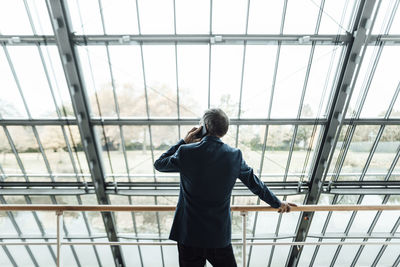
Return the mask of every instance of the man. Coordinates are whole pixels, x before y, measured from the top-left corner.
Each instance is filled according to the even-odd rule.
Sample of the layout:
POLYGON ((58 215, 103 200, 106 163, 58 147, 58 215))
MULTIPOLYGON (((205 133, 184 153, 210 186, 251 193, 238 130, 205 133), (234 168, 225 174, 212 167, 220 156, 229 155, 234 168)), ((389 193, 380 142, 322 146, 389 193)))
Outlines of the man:
POLYGON ((291 206, 296 206, 295 204, 280 201, 254 174, 252 169, 244 161, 240 150, 229 146, 220 140, 228 131, 229 119, 221 109, 208 109, 202 117, 202 126, 190 130, 185 138, 172 147, 157 160, 154 165, 157 170, 163 172, 180 172, 180 194, 171 231, 169 238, 178 242, 179 262, 181 267, 191 266, 189 267, 204 266, 207 260, 214 266, 237 266, 231 244, 231 231, 230 198, 237 177, 255 194, 274 208, 279 208, 278 212, 289 212, 291 206), (208 134, 202 138, 198 136, 201 131, 205 126, 208 134))

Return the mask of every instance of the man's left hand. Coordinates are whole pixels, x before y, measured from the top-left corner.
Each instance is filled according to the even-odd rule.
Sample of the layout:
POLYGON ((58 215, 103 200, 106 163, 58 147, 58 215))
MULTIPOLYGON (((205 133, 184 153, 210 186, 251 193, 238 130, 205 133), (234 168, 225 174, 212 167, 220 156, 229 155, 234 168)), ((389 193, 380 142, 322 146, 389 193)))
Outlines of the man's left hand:
POLYGON ((194 127, 189 131, 184 139, 184 142, 187 144, 198 142, 202 139, 200 138, 196 138, 196 135, 201 131, 203 126, 201 126, 198 128, 194 127))
POLYGON ((281 205, 278 210, 278 213, 281 213, 290 212, 291 208, 292 207, 296 207, 298 206, 294 203, 283 201, 282 200, 281 205))

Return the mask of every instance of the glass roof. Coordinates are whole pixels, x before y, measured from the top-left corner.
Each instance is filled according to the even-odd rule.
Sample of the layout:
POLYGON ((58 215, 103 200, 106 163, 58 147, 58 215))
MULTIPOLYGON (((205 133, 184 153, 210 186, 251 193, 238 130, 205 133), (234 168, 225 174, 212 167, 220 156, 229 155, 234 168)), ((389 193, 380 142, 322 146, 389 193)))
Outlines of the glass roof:
MULTIPOLYGON (((176 205, 179 191, 179 173, 159 173, 153 167, 154 160, 195 126, 206 109, 212 107, 223 108, 231 119, 231 126, 223 141, 242 150, 247 162, 261 179, 284 200, 305 203, 324 145, 324 136, 330 123, 347 65, 357 17, 365 1, 333 0, 218 0, 210 1, 188 0, 65 0, 63 4, 87 107, 91 136, 95 137, 109 204, 129 204, 176 205)), ((51 11, 51 0, 2 0, 0 6, 0 204, 98 204, 98 197, 91 171, 82 126, 82 117, 74 100, 62 48, 57 45, 57 33, 51 11)), ((344 106, 340 111, 341 121, 322 176, 323 184, 317 204, 399 204, 400 192, 392 188, 400 179, 400 81, 398 73, 400 58, 399 48, 400 20, 399 0, 382 0, 377 3, 367 24, 371 27, 365 47, 355 60, 357 64, 344 106)), ((364 212, 315 212, 305 241, 397 241, 400 237, 400 215, 396 211, 364 212)), ((250 244, 247 257, 249 266, 284 266, 290 254, 290 246, 251 246, 251 242, 260 240, 277 242, 294 241, 301 216, 298 211, 283 215, 253 212, 249 214, 247 231, 250 244)), ((305 246, 297 266, 395 266, 400 263, 399 246, 305 246)), ((0 212, 0 241, 50 241, 55 239, 55 219, 53 214, 41 212, 0 212)), ((167 241, 174 213, 160 212, 115 213, 115 231, 120 241, 167 241)), ((100 212, 72 212, 64 214, 64 233, 67 240, 107 241, 107 231, 100 212)), ((0 266, 54 266, 56 250, 54 246, 0 246, 0 266)), ((126 266, 177 266, 177 252, 174 246, 121 246, 126 266)), ((114 261, 110 246, 67 246, 62 252, 67 266, 112 266, 114 261)), ((232 196, 232 204, 258 205, 262 203, 238 182, 232 196)), ((241 239, 241 215, 233 212, 233 241, 241 239)), ((240 246, 234 248, 237 261, 242 262, 240 246)))

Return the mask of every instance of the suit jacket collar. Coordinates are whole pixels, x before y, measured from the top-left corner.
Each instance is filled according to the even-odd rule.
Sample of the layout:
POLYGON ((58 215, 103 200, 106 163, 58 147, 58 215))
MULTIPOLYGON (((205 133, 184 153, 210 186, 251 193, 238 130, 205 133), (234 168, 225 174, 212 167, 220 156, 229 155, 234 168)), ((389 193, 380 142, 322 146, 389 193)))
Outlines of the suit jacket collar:
POLYGON ((214 141, 218 142, 223 143, 220 138, 219 138, 215 136, 206 136, 201 140, 204 141, 214 141))

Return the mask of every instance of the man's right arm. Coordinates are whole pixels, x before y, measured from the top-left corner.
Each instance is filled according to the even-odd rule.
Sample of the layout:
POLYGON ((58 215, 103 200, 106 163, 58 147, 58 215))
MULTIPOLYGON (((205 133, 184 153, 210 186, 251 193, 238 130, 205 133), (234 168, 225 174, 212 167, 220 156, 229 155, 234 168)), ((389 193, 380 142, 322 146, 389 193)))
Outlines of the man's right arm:
POLYGON ((258 196, 264 201, 274 208, 280 208, 281 206, 281 202, 269 189, 254 173, 252 168, 248 166, 244 160, 243 159, 241 154, 241 164, 239 178, 254 194, 258 196))

